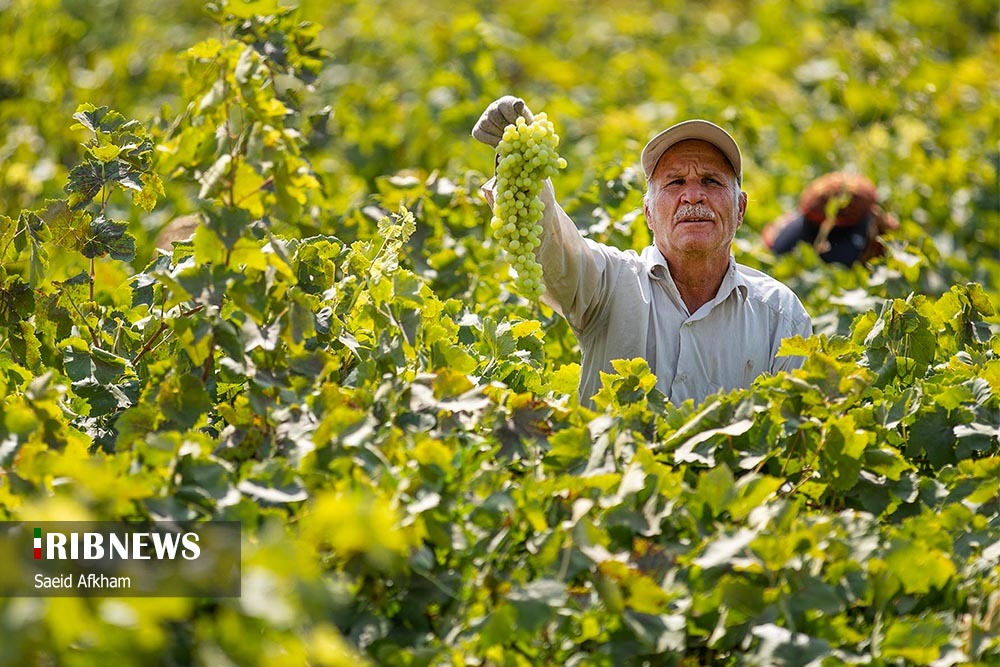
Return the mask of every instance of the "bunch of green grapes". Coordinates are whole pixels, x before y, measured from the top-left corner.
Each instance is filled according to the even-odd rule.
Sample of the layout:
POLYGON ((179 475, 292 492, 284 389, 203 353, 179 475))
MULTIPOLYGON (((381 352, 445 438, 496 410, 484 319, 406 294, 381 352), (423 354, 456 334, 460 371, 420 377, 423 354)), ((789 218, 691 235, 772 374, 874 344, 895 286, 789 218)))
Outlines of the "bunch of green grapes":
POLYGON ((493 216, 490 227, 501 248, 510 254, 516 275, 514 288, 525 297, 536 299, 543 293, 542 269, 535 256, 535 251, 540 244, 543 231, 540 223, 544 208, 539 196, 545 180, 567 165, 556 151, 560 139, 544 113, 539 113, 530 124, 522 116, 506 127, 497 148, 499 159, 496 171, 497 178, 493 216))

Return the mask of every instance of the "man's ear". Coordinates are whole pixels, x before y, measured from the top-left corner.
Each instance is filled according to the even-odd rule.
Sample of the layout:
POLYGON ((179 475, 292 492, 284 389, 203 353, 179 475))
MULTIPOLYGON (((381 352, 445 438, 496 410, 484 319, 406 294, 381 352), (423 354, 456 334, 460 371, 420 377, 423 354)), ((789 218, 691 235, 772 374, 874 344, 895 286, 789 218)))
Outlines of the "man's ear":
POLYGON ((738 223, 737 227, 741 226, 743 222, 748 202, 748 196, 746 192, 741 191, 738 198, 738 207, 739 211, 738 218, 738 223))
POLYGON ((652 220, 648 200, 645 196, 643 199, 644 216, 646 220, 647 226, 652 231, 652 220))

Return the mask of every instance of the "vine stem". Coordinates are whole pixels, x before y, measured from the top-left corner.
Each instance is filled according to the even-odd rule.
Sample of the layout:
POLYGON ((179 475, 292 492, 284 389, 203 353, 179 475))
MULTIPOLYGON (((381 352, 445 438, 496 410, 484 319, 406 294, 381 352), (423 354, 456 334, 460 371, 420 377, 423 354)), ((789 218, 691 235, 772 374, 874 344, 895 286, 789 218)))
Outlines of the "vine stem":
POLYGON ((801 429, 796 432, 795 441, 787 453, 787 455, 783 461, 780 473, 781 476, 785 476, 787 468, 792 459, 792 455, 799 445, 803 445, 803 451, 804 449, 804 443, 805 435, 801 429))
POLYGON ((8 240, 3 249, 0 253, 0 257, 5 257, 10 247, 14 242, 19 235, 23 232, 27 233, 28 227, 26 223, 23 228, 19 227, 15 229, 15 233, 8 240))
POLYGON ((132 360, 132 365, 135 366, 144 355, 152 348, 159 337, 168 326, 165 322, 161 321, 158 328, 150 338, 143 346, 132 360))
POLYGON ((258 193, 273 185, 274 181, 274 176, 268 176, 257 188, 247 193, 241 198, 233 203, 237 206, 258 193))
POLYGON ((568 540, 566 544, 563 547, 563 553, 557 580, 566 581, 568 574, 572 552, 572 540, 568 540))
MULTIPOLYGON (((166 321, 161 321, 157 329, 147 341, 132 360, 133 366, 139 362, 143 356, 149 352, 155 345, 157 340, 168 327, 166 321)), ((205 305, 201 305, 180 314, 181 317, 188 317, 204 309, 205 305)))
MULTIPOLYGON (((89 289, 90 301, 94 302, 95 299, 96 265, 95 257, 90 257, 89 289)), ((111 187, 104 185, 101 190, 101 203, 100 214, 102 217, 106 215, 107 208, 112 191, 111 187)))
POLYGON ((794 495, 802 486, 813 478, 812 475, 817 471, 810 466, 804 466, 800 472, 804 474, 801 479, 797 482, 793 488, 785 494, 787 498, 794 495))
MULTIPOLYGON (((86 316, 82 313, 69 291, 65 292, 68 301, 79 317, 90 334, 93 345, 98 345, 98 336, 96 332, 87 320, 86 316)), ((91 300, 93 300, 93 279, 91 279, 90 287, 91 289, 91 300)))

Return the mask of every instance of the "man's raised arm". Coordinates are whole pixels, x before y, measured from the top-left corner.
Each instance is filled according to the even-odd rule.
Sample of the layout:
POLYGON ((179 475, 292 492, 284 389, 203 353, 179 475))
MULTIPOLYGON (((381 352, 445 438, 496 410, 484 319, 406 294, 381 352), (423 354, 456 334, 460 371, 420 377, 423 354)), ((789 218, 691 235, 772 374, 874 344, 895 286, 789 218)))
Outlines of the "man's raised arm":
MULTIPOLYGON (((601 297, 609 292, 607 283, 609 276, 608 256, 596 243, 586 241, 574 223, 556 201, 551 179, 546 178, 540 196, 544 209, 541 221, 543 232, 540 245, 535 252, 536 258, 542 267, 545 292, 541 299, 558 311, 578 330, 583 330, 600 309, 601 297)), ((501 139, 506 126, 516 122, 518 115, 530 123, 534 116, 522 99, 507 95, 495 100, 486 108, 473 129, 471 136, 495 149, 501 139)), ((482 187, 489 206, 495 207, 496 181, 495 176, 482 187)))

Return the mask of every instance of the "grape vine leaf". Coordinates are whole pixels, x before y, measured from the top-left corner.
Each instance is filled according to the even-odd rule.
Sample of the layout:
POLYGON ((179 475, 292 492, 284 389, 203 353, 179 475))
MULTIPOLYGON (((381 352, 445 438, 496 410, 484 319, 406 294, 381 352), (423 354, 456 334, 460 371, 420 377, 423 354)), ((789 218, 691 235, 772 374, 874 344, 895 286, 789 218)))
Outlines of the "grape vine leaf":
POLYGON ((30 286, 19 277, 15 276, 8 284, 0 287, 0 325, 11 326, 18 322, 30 318, 35 308, 34 293, 30 286))
POLYGON ((70 129, 82 127, 97 133, 109 133, 113 132, 123 125, 126 121, 124 116, 106 106, 95 107, 91 104, 81 104, 77 112, 73 114, 73 118, 77 120, 79 124, 70 129))
POLYGON ((136 250, 135 237, 126 232, 127 223, 111 220, 103 216, 99 216, 91 222, 88 236, 84 240, 80 249, 83 255, 89 258, 109 255, 114 259, 129 261, 134 258, 136 250))

